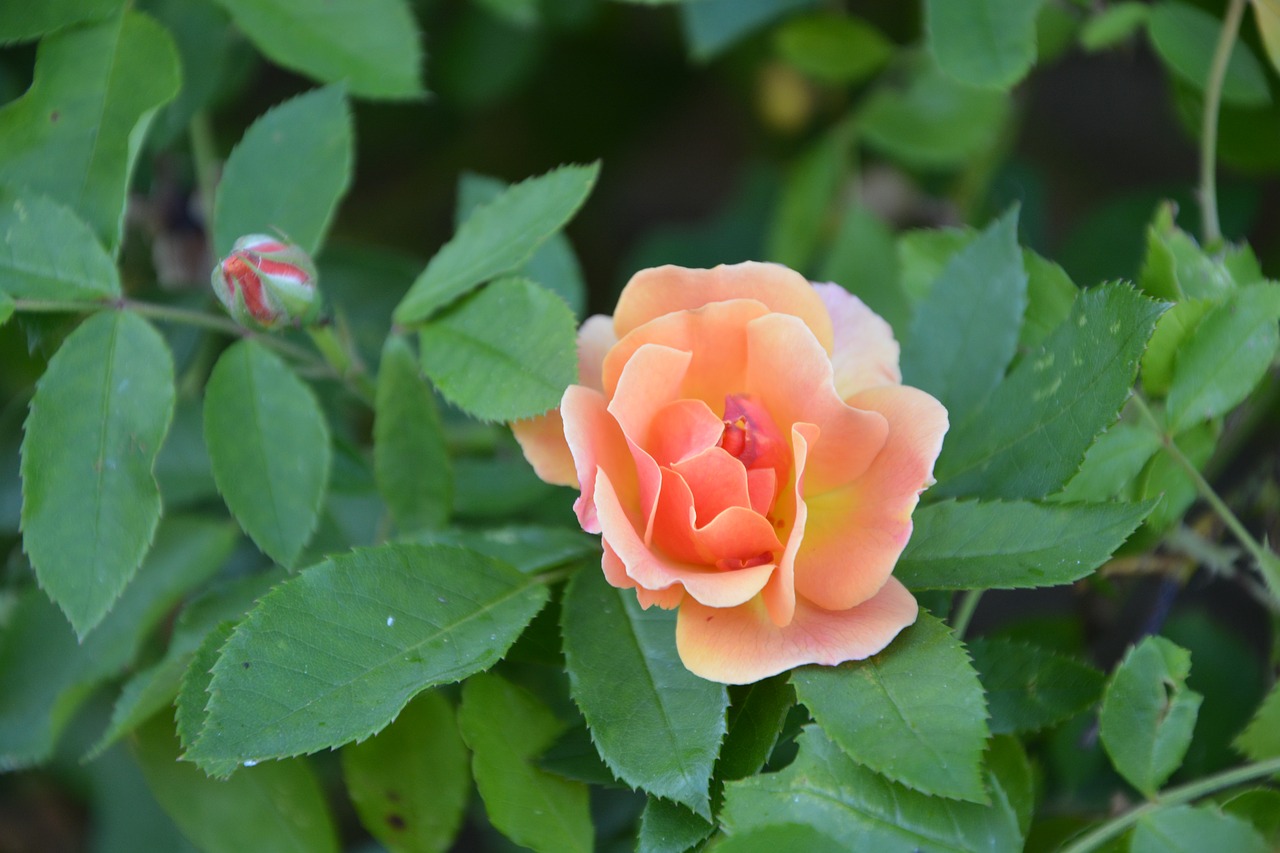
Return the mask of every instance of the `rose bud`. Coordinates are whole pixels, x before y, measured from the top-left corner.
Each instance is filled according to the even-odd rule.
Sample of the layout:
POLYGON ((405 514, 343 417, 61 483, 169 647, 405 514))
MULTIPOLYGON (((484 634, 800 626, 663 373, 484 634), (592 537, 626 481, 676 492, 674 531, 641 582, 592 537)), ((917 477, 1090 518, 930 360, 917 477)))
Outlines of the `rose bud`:
POLYGON ((212 285, 215 293, 232 317, 246 327, 268 330, 288 324, 305 325, 314 322, 319 315, 321 304, 316 287, 318 276, 313 262, 301 248, 271 236, 247 235, 237 240, 232 251, 212 272, 212 285))

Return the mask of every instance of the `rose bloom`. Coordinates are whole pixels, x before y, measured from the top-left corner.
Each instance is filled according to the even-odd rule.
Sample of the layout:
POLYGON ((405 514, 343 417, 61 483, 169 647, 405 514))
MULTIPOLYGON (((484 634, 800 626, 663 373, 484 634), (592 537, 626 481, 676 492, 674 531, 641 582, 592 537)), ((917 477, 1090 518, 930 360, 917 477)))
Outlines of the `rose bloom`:
POLYGON ((635 588, 640 605, 679 608, 675 640, 684 666, 704 679, 746 684, 808 662, 831 665, 876 654, 917 617, 917 601, 890 573, 912 531, 911 514, 927 485, 948 424, 945 408, 929 394, 900 384, 899 348, 887 323, 837 284, 816 284, 777 264, 745 263, 702 271, 666 266, 637 273, 622 292, 613 317, 593 316, 582 325, 578 340, 580 383, 567 388, 558 411, 512 425, 525 454, 542 480, 581 489, 574 507, 583 530, 602 534, 604 576, 617 588, 635 588))

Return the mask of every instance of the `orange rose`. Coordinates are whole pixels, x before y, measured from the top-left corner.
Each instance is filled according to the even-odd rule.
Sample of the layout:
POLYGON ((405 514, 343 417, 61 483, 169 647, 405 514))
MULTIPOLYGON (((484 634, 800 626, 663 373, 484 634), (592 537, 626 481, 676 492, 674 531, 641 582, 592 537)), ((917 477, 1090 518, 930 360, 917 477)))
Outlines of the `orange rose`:
POLYGON ((928 484, 948 423, 945 409, 933 396, 900 384, 897 344, 887 323, 836 284, 812 285, 795 272, 773 264, 746 263, 704 271, 665 267, 639 272, 624 289, 613 317, 591 316, 579 331, 580 383, 567 388, 558 411, 512 426, 526 456, 543 480, 581 489, 575 508, 583 530, 602 533, 604 575, 617 588, 635 588, 641 605, 679 608, 676 643, 685 666, 707 680, 746 684, 808 662, 831 665, 875 654, 917 618, 916 600, 890 573, 912 531, 911 513, 928 484))

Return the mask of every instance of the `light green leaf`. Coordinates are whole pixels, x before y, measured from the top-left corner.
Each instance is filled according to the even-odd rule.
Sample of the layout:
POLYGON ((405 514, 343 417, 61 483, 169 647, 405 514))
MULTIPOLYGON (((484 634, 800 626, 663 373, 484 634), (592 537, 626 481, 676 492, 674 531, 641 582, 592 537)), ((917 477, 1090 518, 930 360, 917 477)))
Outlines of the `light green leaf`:
POLYGON ((513 186, 493 201, 478 208, 458 230, 454 237, 435 255, 394 311, 394 320, 404 326, 419 323, 482 283, 519 269, 528 263, 536 250, 565 225, 583 203, 594 185, 599 171, 598 163, 585 166, 565 166, 513 186))
POLYGON ((557 406, 566 388, 577 380, 576 323, 573 314, 559 297, 528 280, 513 278, 496 281, 457 304, 421 328, 420 349, 424 371, 447 400, 474 417, 485 420, 509 421, 541 414, 557 406))
POLYGON ((855 203, 847 210, 818 280, 838 283, 857 296, 890 324, 900 341, 904 340, 909 324, 912 309, 903 289, 897 251, 891 230, 866 207, 855 203))
POLYGON ((1259 707, 1249 725, 1234 741, 1234 747, 1254 762, 1280 756, 1280 683, 1272 688, 1259 707))
POLYGON ((867 660, 850 662, 837 667, 809 666, 794 670, 792 678, 799 700, 806 705, 824 731, 856 762, 910 788, 933 795, 983 804, 990 802, 982 780, 982 757, 988 736, 987 715, 982 688, 963 645, 943 622, 923 611, 914 625, 904 630, 885 650, 867 660))
POLYGON ((990 89, 1007 90, 1022 79, 1030 69, 1036 58, 1036 17, 1044 0, 977 0, 967 3, 957 3, 946 0, 925 0, 925 27, 928 47, 942 70, 963 83, 990 89))
POLYGON ((1141 363, 1141 377, 1144 395, 1154 398, 1163 398, 1168 394, 1173 378, 1175 360, 1182 349, 1192 337, 1197 326, 1214 305, 1211 300, 1200 299, 1180 302, 1176 304, 1160 318, 1141 363))
POLYGON ((763 826, 755 827, 728 837, 714 847, 716 853, 776 853, 780 851, 804 851, 808 853, 846 853, 849 847, 809 825, 781 822, 763 826))
POLYGON ((0 189, 0 277, 5 293, 19 299, 50 300, 91 300, 120 295, 121 289, 117 268, 90 228, 69 209, 43 196, 31 193, 20 195, 0 189))
POLYGON ((985 690, 990 713, 990 728, 996 734, 1036 731, 1067 719, 1091 706, 1100 698, 1104 682, 1103 674, 1087 664, 1036 646, 1016 641, 996 638, 981 638, 967 643, 985 690))
POLYGON ((1242 819, 1226 814, 1214 805, 1194 806, 1180 805, 1155 810, 1142 816, 1135 825, 1129 850, 1133 853, 1201 853, 1208 850, 1232 851, 1232 853, 1266 853, 1273 849, 1252 826, 1242 819))
POLYGON ((880 69, 893 56, 893 44, 878 30, 861 19, 838 14, 812 14, 793 18, 778 28, 774 35, 775 50, 786 61, 811 77, 825 82, 848 85, 862 81, 880 69))
POLYGON ((789 169, 770 229, 766 238, 765 254, 767 259, 798 270, 806 269, 823 232, 830 208, 838 195, 849 169, 849 158, 853 137, 853 126, 847 122, 842 122, 806 149, 789 169))
POLYGON ((518 525, 476 530, 453 527, 441 530, 420 531, 407 539, 420 544, 439 544, 465 548, 510 564, 523 574, 531 574, 566 565, 587 558, 598 562, 600 554, 600 543, 598 538, 563 527, 543 527, 532 525, 518 525))
POLYGON ((785 673, 747 685, 734 685, 729 688, 731 703, 727 717, 727 731, 715 769, 716 777, 721 780, 736 780, 756 774, 763 768, 778 740, 787 717, 796 701, 794 688, 788 683, 788 674, 785 673))
POLYGON ((1113 47, 1135 35, 1146 24, 1152 7, 1147 4, 1133 0, 1126 0, 1108 6, 1092 15, 1082 28, 1080 34, 1080 42, 1086 51, 1097 52, 1113 47))
POLYGON ((1176 207, 1168 201, 1159 207, 1147 233, 1147 250, 1139 278, 1139 286, 1154 297, 1170 301, 1182 301, 1186 299, 1206 299, 1218 301, 1229 294, 1240 284, 1253 284, 1263 278, 1248 247, 1226 246, 1218 253, 1206 254, 1193 237, 1178 227, 1175 220, 1176 207))
POLYGON ((470 552, 441 546, 387 545, 335 557, 305 571, 271 591, 237 627, 214 668, 204 729, 188 755, 201 765, 299 755, 361 739, 383 728, 415 694, 432 685, 458 681, 496 662, 547 600, 546 587, 503 564, 470 552))
POLYGON ((895 576, 911 589, 963 589, 1039 587, 1066 584, 1087 575, 1109 558, 1151 511, 1156 503, 1042 504, 1027 502, 1005 502, 947 501, 919 507, 913 515, 914 532, 895 570, 895 576))
POLYGON ((470 788, 469 757, 458 730, 454 709, 439 692, 423 692, 403 709, 394 722, 380 733, 361 743, 348 745, 341 751, 343 775, 349 794, 365 828, 392 853, 443 853, 450 848, 459 829, 470 788))
POLYGON ((981 232, 967 228, 933 228, 909 230, 898 236, 896 249, 901 270, 902 289, 911 303, 918 303, 928 295, 953 255, 974 241, 981 232))
POLYGON ((1149 636, 1129 651, 1113 673, 1104 694, 1099 720, 1101 741, 1116 770, 1146 796, 1153 797, 1164 782, 1179 767, 1189 745, 1202 697, 1185 686, 1191 665, 1190 653, 1162 637, 1149 636))
POLYGON ((1280 346, 1280 284, 1268 283, 1248 286, 1233 292, 1224 303, 1209 310, 1177 353, 1168 398, 1167 412, 1170 429, 1176 434, 1199 422, 1224 414, 1244 400, 1265 375, 1280 346))
POLYGON ((641 815, 636 847, 637 853, 684 853, 708 838, 715 829, 715 825, 684 806, 651 796, 647 800, 641 815))
POLYGON ((275 853, 337 853, 339 848, 336 830, 320 785, 304 759, 243 769, 229 780, 221 781, 206 777, 199 769, 178 760, 178 747, 171 723, 160 714, 138 732, 133 753, 143 770, 152 793, 185 834, 205 853, 242 853, 259 850, 275 853))
POLYGON ((377 99, 402 99, 422 97, 421 70, 423 59, 420 32, 407 0, 328 0, 319 8, 310 0, 217 0, 231 15, 238 26, 261 52, 278 64, 327 83, 341 82, 356 96, 377 99))
POLYGON ((904 382, 931 394, 945 405, 953 422, 963 421, 1000 383, 1014 354, 1027 301, 1027 278, 1017 240, 1018 212, 1016 208, 993 223, 974 240, 951 257, 928 294, 916 307, 909 336, 903 347, 901 361, 904 382))
POLYGON ((1273 66, 1280 72, 1280 0, 1253 0, 1253 8, 1257 25, 1262 38, 1264 48, 1273 66))
MULTIPOLYGON (((1121 422, 1114 425, 1099 437, 1087 452, 1081 468, 1062 491, 1050 496, 1048 500, 1055 503, 1102 502, 1118 499, 1136 499, 1142 492, 1135 486, 1143 469, 1161 446, 1160 436, 1143 426, 1121 422)), ((1157 507, 1152 514, 1158 514, 1161 508, 1157 507)))
POLYGON ((459 722, 462 735, 473 754, 472 767, 476 784, 492 825, 515 843, 541 853, 591 853, 594 836, 586 785, 557 777, 533 766, 531 760, 552 743, 563 727, 548 708, 524 690, 495 675, 485 674, 469 678, 463 686, 459 722))
POLYGON ((66 339, 39 382, 26 425, 22 453, 24 547, 32 561, 42 588, 57 602, 82 638, 103 619, 146 555, 161 514, 160 496, 153 473, 155 460, 173 414, 174 394, 172 358, 162 337, 146 321, 131 313, 110 311, 91 316, 66 339))
MULTIPOLYGON (((1180 0, 1165 0, 1153 6, 1148 19, 1148 33, 1156 52, 1167 68, 1184 81, 1202 92, 1206 87, 1222 23, 1211 14, 1180 0)), ((1246 43, 1237 40, 1233 47, 1222 84, 1221 95, 1225 103, 1248 107, 1266 106, 1272 102, 1264 68, 1246 43)))
POLYGON ((1010 498, 1038 498, 1058 490, 1074 475, 1093 440, 1115 420, 1116 414, 1130 393, 1141 354, 1164 305, 1150 301, 1125 284, 1112 284, 1086 291, 1077 298, 1071 314, 1037 350, 1027 355, 992 393, 983 409, 951 429, 938 463, 936 494, 1010 498))
POLYGON ((402 337, 388 337, 380 363, 375 405, 374 440, 374 465, 379 489, 399 529, 405 532, 443 526, 451 513, 453 485, 452 469, 439 412, 432 391, 421 376, 416 357, 402 337))
POLYGON ((205 439, 218 489, 241 526, 265 553, 286 567, 292 567, 315 527, 329 475, 331 452, 328 424, 311 390, 274 354, 252 340, 243 340, 229 347, 217 361, 206 387, 204 406, 205 439))
POLYGON ((696 2, 683 2, 679 10, 685 39, 692 57, 699 61, 708 61, 751 33, 792 11, 817 5, 817 0, 696 0, 696 2))
POLYGON ((1023 263, 1027 273, 1027 306, 1023 323, 1018 338, 1019 351, 1029 351, 1040 345, 1069 315, 1073 304, 1080 291, 1059 265, 1045 259, 1031 250, 1023 249, 1022 254, 1023 263))
POLYGON ((1001 774, 987 772, 985 780, 992 804, 988 806, 925 795, 894 783, 852 760, 814 725, 802 733, 798 758, 784 770, 728 784, 721 819, 731 836, 757 828, 783 823, 803 824, 841 842, 842 849, 890 853, 984 851, 995 853, 1023 849, 1019 815, 1001 774))
POLYGON ((602 758, 618 778, 651 794, 685 805, 706 819, 711 817, 709 786, 713 768, 726 728, 727 688, 699 678, 684 668, 675 647, 675 613, 657 608, 642 611, 633 593, 611 587, 599 571, 583 570, 571 580, 565 595, 561 621, 571 694, 582 711, 602 758))
POLYGON ((215 247, 218 258, 229 254, 235 241, 246 234, 278 233, 313 255, 321 248, 337 205, 350 184, 353 156, 352 121, 342 86, 333 86, 300 95, 268 111, 251 126, 228 158, 217 189, 214 222, 215 247))
POLYGON ((40 2, 0 4, 0 43, 33 39, 73 25, 108 18, 120 10, 124 4, 124 0, 40 0, 40 2))
MULTIPOLYGON (((1198 493, 1195 483, 1169 453, 1156 452, 1138 476, 1135 484, 1138 497, 1162 499, 1146 520, 1147 528, 1159 534, 1179 520, 1196 499, 1198 493)), ((1221 429, 1220 421, 1210 421, 1196 426, 1174 437, 1174 441, 1182 454, 1198 468, 1203 468, 1216 449, 1221 429)), ((1162 443, 1163 439, 1156 435, 1157 442, 1162 443)))
POLYGON ((111 250, 119 247, 127 190, 142 138, 155 110, 175 97, 180 87, 180 70, 176 50, 169 34, 145 14, 130 11, 99 23, 62 30, 40 41, 32 85, 24 95, 0 109, 0 183, 29 188, 73 209, 111 250))

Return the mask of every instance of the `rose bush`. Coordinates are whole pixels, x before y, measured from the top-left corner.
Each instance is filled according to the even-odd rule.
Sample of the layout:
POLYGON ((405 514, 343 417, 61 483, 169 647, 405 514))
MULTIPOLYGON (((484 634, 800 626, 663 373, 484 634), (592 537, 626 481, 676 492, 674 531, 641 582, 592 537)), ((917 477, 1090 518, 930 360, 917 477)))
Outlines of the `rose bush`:
POLYGON ((557 411, 512 426, 526 456, 542 479, 582 490, 574 506, 584 531, 603 534, 603 572, 614 587, 634 588, 643 607, 679 608, 676 643, 685 666, 705 679, 745 684, 808 662, 831 665, 877 653, 917 617, 917 603, 891 572, 912 530, 911 513, 928 484, 948 423, 945 409, 933 396, 900 384, 897 343, 887 323, 837 284, 816 284, 777 264, 746 263, 704 271, 667 266, 640 272, 625 287, 613 316, 593 316, 583 324, 578 338, 580 383, 568 388, 557 411))

